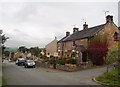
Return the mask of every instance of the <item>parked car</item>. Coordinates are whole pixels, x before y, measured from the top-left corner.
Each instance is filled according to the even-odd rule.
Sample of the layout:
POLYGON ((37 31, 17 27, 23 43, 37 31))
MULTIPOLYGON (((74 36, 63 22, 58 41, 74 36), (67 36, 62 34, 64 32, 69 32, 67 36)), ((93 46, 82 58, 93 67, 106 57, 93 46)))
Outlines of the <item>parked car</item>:
POLYGON ((35 64, 34 60, 26 60, 25 63, 24 67, 26 68, 31 67, 35 68, 35 64))
POLYGON ((16 65, 20 66, 18 65, 24 65, 25 63, 25 58, 18 58, 16 61, 16 65))

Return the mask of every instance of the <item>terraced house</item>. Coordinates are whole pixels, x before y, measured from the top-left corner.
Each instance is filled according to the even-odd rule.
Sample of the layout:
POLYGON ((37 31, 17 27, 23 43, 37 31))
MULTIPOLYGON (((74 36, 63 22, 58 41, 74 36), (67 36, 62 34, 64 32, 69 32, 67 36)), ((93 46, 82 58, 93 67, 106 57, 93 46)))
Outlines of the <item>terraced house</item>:
MULTIPOLYGON (((87 49, 90 39, 90 38, 94 38, 94 37, 99 34, 103 35, 101 34, 106 34, 108 38, 108 46, 110 49, 113 45, 114 44, 118 44, 119 36, 119 30, 115 23, 113 21, 113 16, 109 15, 107 15, 106 18, 106 22, 102 24, 94 26, 89 28, 88 25, 87 23, 86 25, 86 21, 84 25, 83 23, 83 29, 79 31, 79 28, 73 28, 73 33, 71 34, 68 32, 66 32, 66 36, 62 38, 62 39, 58 41, 58 52, 61 57, 71 56, 73 52, 75 52, 79 58, 80 60, 81 54, 85 51, 83 50, 87 49)), ((81 60, 82 62, 82 59, 81 60)))

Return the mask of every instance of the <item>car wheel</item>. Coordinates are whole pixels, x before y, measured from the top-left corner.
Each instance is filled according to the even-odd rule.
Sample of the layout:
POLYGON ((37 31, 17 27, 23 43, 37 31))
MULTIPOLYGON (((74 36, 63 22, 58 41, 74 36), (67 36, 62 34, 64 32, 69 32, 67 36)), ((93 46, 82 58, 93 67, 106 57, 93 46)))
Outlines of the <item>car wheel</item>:
POLYGON ((35 66, 32 67, 35 68, 35 66))
POLYGON ((27 64, 26 67, 27 68, 28 68, 27 64))

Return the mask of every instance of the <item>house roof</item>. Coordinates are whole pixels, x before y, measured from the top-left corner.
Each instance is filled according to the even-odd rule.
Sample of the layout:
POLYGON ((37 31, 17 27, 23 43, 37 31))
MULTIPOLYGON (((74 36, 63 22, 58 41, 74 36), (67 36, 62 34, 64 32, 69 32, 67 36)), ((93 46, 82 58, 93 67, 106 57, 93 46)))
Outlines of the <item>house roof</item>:
POLYGON ((97 32, 103 29, 105 24, 101 24, 101 25, 96 26, 83 30, 76 32, 72 34, 64 39, 63 40, 64 42, 69 41, 75 40, 82 39, 92 36, 97 32))
POLYGON ((62 43, 64 39, 68 37, 69 36, 66 36, 64 37, 58 41, 58 43, 62 43))

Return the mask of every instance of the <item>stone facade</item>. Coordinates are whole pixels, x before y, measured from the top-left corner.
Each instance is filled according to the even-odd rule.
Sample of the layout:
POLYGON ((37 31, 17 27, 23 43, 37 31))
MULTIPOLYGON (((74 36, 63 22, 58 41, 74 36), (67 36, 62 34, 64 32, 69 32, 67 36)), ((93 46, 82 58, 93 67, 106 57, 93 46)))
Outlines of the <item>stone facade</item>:
POLYGON ((117 26, 112 22, 106 24, 104 29, 103 29, 99 32, 98 33, 98 34, 102 34, 106 33, 108 37, 108 41, 109 47, 110 49, 113 45, 117 44, 118 46, 118 41, 115 41, 114 38, 114 33, 117 32, 119 33, 119 30, 117 26))
POLYGON ((51 54, 53 57, 54 53, 58 52, 57 51, 57 39, 55 37, 55 40, 54 40, 45 46, 46 54, 47 56, 48 52, 50 56, 51 54))
MULTIPOLYGON (((115 32, 119 33, 119 31, 118 27, 114 24, 113 20, 113 16, 108 15, 107 17, 106 15, 106 23, 105 24, 93 27, 90 29, 94 28, 93 29, 97 30, 98 27, 98 31, 97 31, 92 35, 94 36, 98 34, 102 34, 101 35, 105 33, 108 38, 109 50, 114 44, 118 44, 118 41, 114 40, 114 36, 115 32), (102 29, 99 29, 100 28, 102 29)), ((86 49, 89 43, 88 38, 90 37, 85 37, 87 38, 82 38, 68 41, 64 41, 60 44, 64 44, 59 47, 60 50, 60 47, 63 48, 63 55, 59 55, 61 56, 65 56, 63 57, 69 56, 73 53, 72 52, 74 44, 75 43, 78 47, 75 48, 76 52, 77 50, 79 54, 82 49, 78 46, 82 46, 86 49)), ((85 23, 83 26, 83 30, 81 31, 84 31, 84 28, 86 32, 84 32, 84 35, 87 31, 87 29, 89 29, 87 24, 85 23)), ((79 32, 79 30, 75 31, 78 32, 79 32)), ((74 39, 73 36, 72 39, 74 39)), ((74 29, 72 30, 74 31, 74 29)), ((72 33, 74 34, 74 32, 72 33)))

